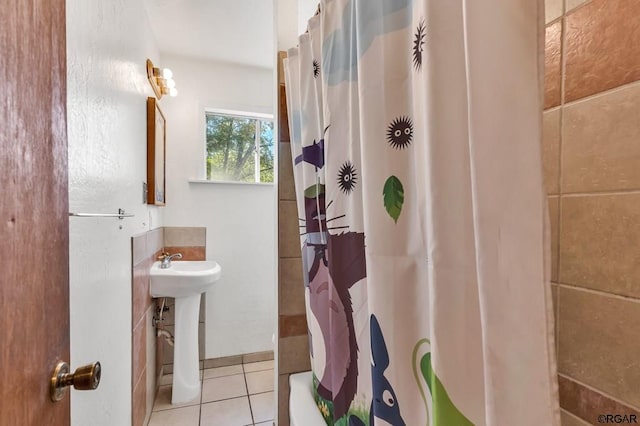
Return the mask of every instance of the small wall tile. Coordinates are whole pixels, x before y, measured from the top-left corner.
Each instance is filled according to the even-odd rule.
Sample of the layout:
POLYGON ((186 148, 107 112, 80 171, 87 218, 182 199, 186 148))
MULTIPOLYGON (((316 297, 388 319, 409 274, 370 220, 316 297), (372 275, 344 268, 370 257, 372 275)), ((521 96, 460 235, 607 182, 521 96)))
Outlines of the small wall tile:
POLYGON ((281 338, 293 336, 299 336, 308 334, 308 327, 306 318, 306 314, 302 314, 298 315, 279 315, 279 334, 281 338))
MULTIPOLYGON (((155 338, 156 343, 155 364, 156 368, 155 370, 156 378, 160 378, 163 373, 164 345, 164 339, 161 335, 155 338)), ((153 308, 155 312, 158 312, 161 306, 161 299, 154 299, 154 303, 153 308)), ((164 325, 161 323, 156 324, 157 329, 164 329, 164 325)), ((156 332, 153 333, 157 336, 156 332)))
POLYGON ((278 183, 278 189, 279 193, 278 198, 281 200, 296 200, 295 188, 293 170, 293 165, 291 157, 291 145, 288 143, 279 143, 279 151, 278 162, 279 166, 278 183))
POLYGON ((164 227, 164 246, 206 246, 206 227, 164 227))
POLYGON ((278 426, 289 426, 290 422, 289 413, 289 401, 290 391, 289 378, 289 374, 279 374, 278 393, 278 426))
MULTIPOLYGON (((163 364, 165 365, 169 364, 173 364, 174 354, 173 347, 168 344, 164 338, 162 342, 163 348, 163 364)), ((163 329, 174 335, 175 330, 173 325, 164 325, 163 329)))
POLYGON ((559 105, 561 101, 561 55, 562 45, 561 41, 562 37, 562 21, 559 21, 546 27, 545 48, 545 93, 544 108, 548 109, 559 105))
POLYGON ((565 410, 561 410, 561 425, 564 426, 589 426, 590 424, 586 422, 565 410))
POLYGON ((560 133, 561 109, 558 108, 544 113, 543 118, 543 166, 545 185, 546 190, 548 194, 558 194, 560 190, 559 175, 560 177, 560 133))
POLYGON ((564 0, 545 0, 545 18, 546 24, 562 16, 563 12, 563 4, 564 0))
POLYGON ((279 236, 278 240, 279 248, 279 257, 284 258, 301 257, 300 232, 296 201, 280 201, 279 203, 278 232, 279 236))
POLYGON ((602 195, 562 197, 560 240, 559 282, 632 297, 640 297, 640 244, 640 194, 622 194, 618 195, 602 195))
POLYGON ((558 297, 559 287, 556 283, 551 283, 552 297, 553 306, 554 312, 554 316, 557 324, 558 318, 557 314, 558 310, 558 297))
POLYGON ((637 18, 640 14, 640 2, 633 0, 595 0, 566 16, 566 57, 565 102, 569 102, 635 81, 640 80, 640 26, 637 18))
POLYGON ((147 338, 146 334, 147 330, 147 325, 145 320, 143 318, 133 331, 133 338, 132 345, 133 349, 132 358, 132 386, 138 383, 142 375, 146 368, 146 354, 147 338))
POLYGON ((163 248, 164 244, 164 228, 157 228, 147 233, 147 255, 155 258, 155 254, 163 248))
MULTIPOLYGON (((588 385, 631 405, 640 407, 640 356, 640 302, 596 293, 575 288, 561 286, 559 294, 560 306, 558 367, 560 373, 588 385)), ((575 392, 566 391, 563 407, 576 414, 575 409, 567 404, 566 398, 575 398, 575 392)), ((579 404, 583 403, 584 399, 580 397, 579 404)), ((581 417, 589 422, 593 419, 581 417)))
POLYGON ((286 315, 291 315, 302 314, 306 312, 305 295, 305 291, 302 267, 302 258, 283 258, 279 260, 279 314, 286 315))
POLYGON ((132 250, 133 258, 132 262, 133 266, 137 265, 141 262, 147 259, 148 256, 147 251, 147 238, 146 233, 132 237, 132 250))
POLYGON ((579 6, 580 6, 586 3, 591 0, 566 0, 565 3, 565 9, 566 13, 568 13, 579 6))
MULTIPOLYGON (((562 192, 583 192, 624 190, 640 188, 640 169, 638 165, 640 157, 640 84, 635 84, 568 106, 564 108, 562 192)), ((640 67, 640 58, 637 66, 640 67)))
MULTIPOLYGON (((616 424, 613 420, 606 422, 599 420, 599 416, 604 414, 635 415, 636 419, 640 421, 640 412, 632 408, 614 400, 567 377, 560 376, 558 381, 559 385, 560 403, 562 408, 575 417, 566 420, 570 426, 588 424, 596 425, 601 424, 616 424), (586 423, 581 422, 582 419, 586 423)), ((567 415, 563 417, 562 426, 567 426, 564 422, 566 417, 572 417, 567 415)))
POLYGON ((288 374, 311 370, 309 350, 308 337, 306 334, 300 336, 288 337, 279 339, 278 354, 278 372, 281 374, 288 374))
POLYGON ((559 197, 548 197, 548 201, 550 221, 551 252, 551 281, 558 282, 559 249, 559 230, 558 226, 559 222, 559 197))
POLYGON ((284 84, 280 84, 279 87, 278 97, 279 105, 279 118, 278 127, 279 133, 278 142, 283 143, 289 143, 290 141, 289 123, 288 116, 286 96, 286 90, 284 84))
POLYGON ((203 361, 205 358, 205 328, 203 323, 199 323, 198 334, 199 357, 199 360, 203 361))
POLYGON ((283 61, 287 58, 287 52, 285 51, 279 51, 278 54, 278 84, 285 84, 285 80, 284 65, 283 61))
POLYGON ((182 259, 176 260, 173 261, 183 261, 206 260, 206 247, 202 246, 165 246, 164 249, 166 253, 174 254, 177 253, 182 253, 183 256, 182 259))
POLYGON ((147 404, 146 374, 146 370, 143 370, 140 380, 133 389, 132 408, 132 426, 144 426, 147 413, 150 409, 147 404))
POLYGON ((147 259, 143 262, 142 262, 133 268, 132 289, 132 317, 133 325, 137 324, 143 316, 146 311, 152 303, 152 299, 150 295, 150 291, 149 287, 150 283, 149 270, 151 263, 149 259, 147 259))

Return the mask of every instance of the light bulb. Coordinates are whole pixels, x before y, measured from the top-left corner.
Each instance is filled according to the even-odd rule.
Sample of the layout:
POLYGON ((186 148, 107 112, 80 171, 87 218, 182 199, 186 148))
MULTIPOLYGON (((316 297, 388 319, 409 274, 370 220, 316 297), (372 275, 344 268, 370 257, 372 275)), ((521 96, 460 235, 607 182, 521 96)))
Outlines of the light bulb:
POLYGON ((164 68, 162 72, 162 77, 166 79, 171 79, 173 75, 172 71, 170 69, 166 68, 164 68))
POLYGON ((173 97, 177 96, 178 92, 176 88, 174 87, 169 89, 169 94, 172 98, 173 97))
POLYGON ((176 85, 175 81, 171 78, 170 78, 166 80, 166 86, 169 88, 174 88, 176 85))

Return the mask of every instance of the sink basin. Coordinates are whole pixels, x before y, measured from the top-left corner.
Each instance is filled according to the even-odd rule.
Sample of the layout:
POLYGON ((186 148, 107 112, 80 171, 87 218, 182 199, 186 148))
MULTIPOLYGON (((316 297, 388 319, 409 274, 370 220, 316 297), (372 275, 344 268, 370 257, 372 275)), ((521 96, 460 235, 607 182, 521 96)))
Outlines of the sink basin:
POLYGON ((150 289, 151 297, 172 297, 174 298, 198 295, 206 291, 220 278, 221 272, 221 266, 214 261, 173 261, 168 269, 160 269, 161 262, 157 261, 152 265, 150 273, 151 278, 150 289))
POLYGON ((176 405, 194 400, 200 396, 201 385, 199 370, 198 329, 200 301, 202 293, 211 288, 221 275, 221 266, 214 261, 172 261, 170 267, 165 269, 160 268, 161 262, 155 262, 152 266, 150 272, 150 293, 152 297, 175 297, 174 315, 175 319, 174 330, 174 359, 171 403, 176 405))

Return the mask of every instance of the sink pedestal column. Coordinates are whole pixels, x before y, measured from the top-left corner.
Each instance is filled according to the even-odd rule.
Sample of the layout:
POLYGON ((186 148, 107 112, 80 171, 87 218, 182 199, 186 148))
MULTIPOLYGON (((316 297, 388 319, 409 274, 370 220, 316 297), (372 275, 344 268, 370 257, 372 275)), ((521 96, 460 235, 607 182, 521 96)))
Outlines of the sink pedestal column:
POLYGON ((199 316, 201 294, 193 296, 177 297, 175 301, 174 361, 173 370, 172 404, 178 404, 190 401, 200 396, 201 385, 200 381, 198 336, 199 316))

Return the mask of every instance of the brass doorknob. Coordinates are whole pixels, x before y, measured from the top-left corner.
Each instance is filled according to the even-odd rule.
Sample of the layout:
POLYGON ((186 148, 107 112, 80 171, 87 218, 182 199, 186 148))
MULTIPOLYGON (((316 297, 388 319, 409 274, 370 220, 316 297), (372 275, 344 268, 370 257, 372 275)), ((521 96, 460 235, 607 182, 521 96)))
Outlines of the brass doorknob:
POLYGON ((70 374, 69 364, 63 362, 58 363, 53 372, 50 383, 50 395, 53 402, 60 401, 66 393, 69 386, 73 386, 76 390, 93 390, 97 388, 100 382, 101 374, 101 364, 97 362, 77 368, 73 374, 70 374))

